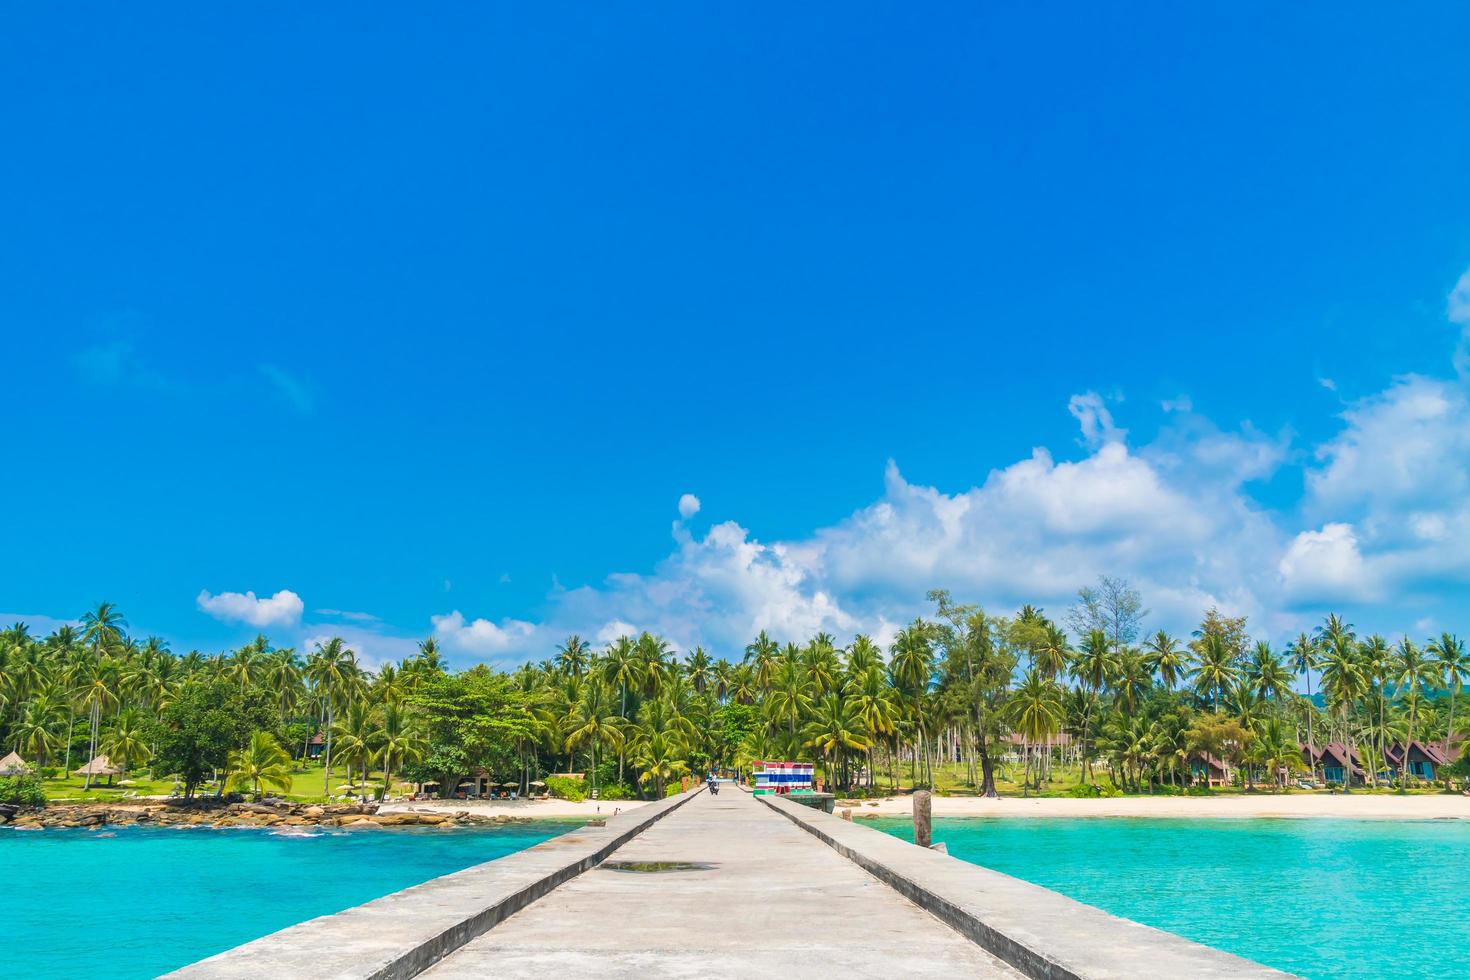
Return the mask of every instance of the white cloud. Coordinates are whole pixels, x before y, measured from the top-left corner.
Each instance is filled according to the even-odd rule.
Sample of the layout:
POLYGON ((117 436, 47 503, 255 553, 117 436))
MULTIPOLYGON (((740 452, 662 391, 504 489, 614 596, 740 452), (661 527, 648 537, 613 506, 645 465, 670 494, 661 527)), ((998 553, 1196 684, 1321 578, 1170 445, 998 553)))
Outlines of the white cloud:
POLYGON ((413 656, 417 653, 418 643, 416 639, 398 636, 382 632, 378 629, 353 626, 312 624, 304 627, 296 643, 296 649, 305 656, 321 644, 334 637, 341 638, 350 650, 354 651, 360 665, 369 670, 375 670, 388 663, 394 663, 413 656))
POLYGON ((212 595, 208 590, 201 590, 195 601, 200 610, 219 620, 244 623, 258 628, 293 625, 300 620, 304 607, 302 600, 297 594, 288 590, 282 590, 267 598, 258 598, 252 590, 244 593, 228 592, 212 595))
POLYGON ((687 520, 697 514, 701 508, 701 502, 698 497, 690 493, 685 493, 678 499, 678 509, 681 519, 687 520))
POLYGON ((1193 411, 1193 406, 1192 399, 1187 395, 1181 395, 1176 398, 1161 400, 1160 405, 1163 412, 1170 413, 1188 413, 1193 411))
POLYGON ((636 626, 620 620, 613 620, 602 626, 594 635, 597 642, 603 644, 609 644, 623 637, 637 637, 641 632, 636 626))
POLYGON ((1101 443, 1124 439, 1126 431, 1115 428, 1112 416, 1101 396, 1093 391, 1072 396, 1067 409, 1080 423, 1083 439, 1086 445, 1095 447, 1101 443))
POLYGON ((435 636, 447 646, 454 650, 486 656, 495 656, 524 648, 526 642, 535 632, 535 625, 526 621, 506 619, 497 624, 483 618, 468 621, 458 609, 448 614, 431 616, 435 636))
POLYGON ((1278 565, 1287 592, 1294 598, 1327 605, 1355 602, 1370 598, 1373 592, 1367 567, 1359 548, 1358 539, 1351 524, 1328 523, 1319 530, 1302 531, 1293 539, 1278 565))

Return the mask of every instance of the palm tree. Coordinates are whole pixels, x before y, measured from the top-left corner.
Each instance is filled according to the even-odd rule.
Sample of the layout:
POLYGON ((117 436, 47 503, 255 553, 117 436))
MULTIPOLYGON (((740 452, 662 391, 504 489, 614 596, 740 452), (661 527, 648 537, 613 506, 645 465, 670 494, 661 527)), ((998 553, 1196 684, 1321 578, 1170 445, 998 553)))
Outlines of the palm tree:
POLYGON ((152 754, 145 736, 145 723, 141 712, 136 708, 129 707, 119 711, 113 722, 111 730, 103 741, 103 748, 111 759, 125 774, 136 763, 146 762, 152 754))
POLYGON ((259 731, 254 733, 245 748, 231 753, 229 764, 230 775, 227 783, 234 792, 248 785, 254 797, 259 799, 261 785, 276 788, 285 793, 291 789, 290 756, 269 732, 259 731))
POLYGON ((690 774, 690 769, 683 756, 685 750, 675 734, 656 732, 639 742, 635 757, 635 764, 640 768, 639 782, 644 785, 652 782, 655 797, 661 799, 665 796, 667 783, 690 774))
POLYGON ((1186 672, 1188 662, 1186 652, 1180 647, 1179 642, 1165 631, 1160 630, 1146 642, 1145 647, 1152 670, 1158 674, 1165 689, 1172 692, 1186 672))
POLYGON ((1426 650, 1436 659, 1435 668, 1439 675, 1439 682, 1447 688, 1450 696, 1449 715, 1441 748, 1442 753, 1448 753, 1449 743, 1454 733, 1454 717, 1457 695, 1462 690, 1465 679, 1470 675, 1470 660, 1467 660, 1465 646, 1455 635, 1445 632, 1438 639, 1430 641, 1426 650))
MULTIPOLYGON (((916 728, 915 733, 922 752, 926 784, 932 785, 932 768, 929 761, 928 731, 924 714, 925 702, 934 676, 934 656, 928 625, 917 618, 913 623, 897 633, 892 649, 891 671, 895 682, 914 717, 916 728)), ((920 755, 916 749, 915 760, 920 755)))
POLYGON ((324 643, 318 643, 315 651, 309 656, 304 675, 312 685, 314 695, 323 707, 325 715, 324 795, 330 796, 330 774, 332 766, 333 732, 337 710, 345 699, 350 688, 357 679, 358 669, 355 652, 348 648, 340 637, 332 637, 324 643))
POLYGON ((1082 781, 1086 782, 1090 769, 1088 742, 1090 737, 1092 710, 1094 702, 1105 686, 1110 683, 1118 668, 1118 659, 1111 641, 1102 630, 1092 630, 1085 639, 1082 648, 1076 652, 1071 667, 1071 673, 1086 694, 1090 695, 1084 714, 1080 743, 1083 764, 1082 769, 1082 781))
POLYGON ((1289 654, 1292 667, 1296 673, 1305 677, 1306 687, 1306 698, 1304 702, 1304 711, 1308 748, 1312 763, 1314 779, 1316 774, 1316 757, 1314 735, 1311 677, 1311 669, 1316 666, 1318 647, 1303 631, 1290 647, 1289 654))
POLYGON ((803 732, 805 738, 804 745, 815 748, 827 759, 827 772, 834 786, 847 787, 846 767, 845 763, 848 750, 867 751, 873 743, 864 729, 862 717, 854 704, 836 692, 830 692, 817 703, 814 716, 803 732))
POLYGON ((591 649, 580 636, 573 634, 558 648, 556 662, 561 669, 573 677, 580 678, 585 673, 591 657, 591 649))
POLYGON ((696 646, 690 654, 686 665, 687 675, 691 684, 698 693, 704 693, 713 678, 711 658, 702 647, 696 646))
MULTIPOLYGON (((84 666, 77 691, 79 704, 88 711, 91 729, 89 745, 89 759, 96 759, 102 715, 106 709, 118 703, 121 673, 118 663, 111 658, 105 657, 84 666)), ((92 774, 89 766, 83 789, 89 789, 92 781, 92 774)))
POLYGON ((745 648, 743 663, 752 666, 754 684, 761 691, 768 689, 770 682, 778 646, 762 628, 755 640, 745 648))
POLYGON ((1248 683, 1253 692, 1260 697, 1278 699, 1282 698, 1290 689, 1292 675, 1273 650, 1267 641, 1262 640, 1256 643, 1247 670, 1248 683))
MULTIPOLYGON (((1021 683, 1012 694, 1006 706, 1007 720, 1031 747, 1047 741, 1060 730, 1064 712, 1059 685, 1054 681, 1048 679, 1034 666, 1024 677, 1021 683)), ((1023 778, 1023 796, 1030 784, 1030 753, 1026 754, 1026 774, 1023 778)), ((1038 772, 1038 789, 1040 784, 1040 776, 1038 772)), ((1095 635, 1102 636, 1100 630, 1095 635)))
POLYGON ((1404 637, 1400 642, 1395 652, 1392 671, 1397 690, 1406 700, 1409 714, 1408 737, 1405 741, 1400 768, 1400 778, 1401 788, 1406 788, 1408 780, 1408 746, 1418 735, 1418 710, 1420 695, 1433 673, 1435 663, 1408 638, 1404 637))
POLYGON ((1319 631, 1321 683, 1330 710, 1337 720, 1339 735, 1347 748, 1348 758, 1345 762, 1344 791, 1350 789, 1352 758, 1356 751, 1349 715, 1368 688, 1368 678, 1364 672, 1352 627, 1333 614, 1319 631))
POLYGON ((597 791, 596 757, 598 746, 620 749, 625 741, 623 730, 626 721, 623 717, 612 712, 605 685, 596 679, 584 686, 581 698, 574 705, 568 717, 564 742, 565 748, 569 753, 584 744, 589 748, 591 785, 594 796, 597 791))
POLYGON ((381 721, 374 739, 378 755, 383 764, 384 796, 391 792, 391 779, 395 765, 414 762, 422 758, 427 748, 427 742, 411 714, 400 703, 386 703, 383 708, 381 721))
POLYGON ((124 633, 127 623, 113 603, 101 602, 94 611, 87 612, 83 617, 82 622, 83 629, 82 642, 88 646, 96 659, 111 652, 122 644, 124 633))
POLYGON ((365 798, 368 775, 367 768, 374 753, 374 727, 370 708, 364 700, 355 698, 347 701, 345 709, 335 726, 337 758, 345 763, 348 787, 355 785, 354 772, 360 773, 365 798))
POLYGON ((1204 699, 1213 701, 1213 711, 1218 714, 1221 710, 1224 691, 1236 682, 1238 671, 1234 664, 1235 652, 1225 638, 1213 632, 1206 632, 1195 642, 1196 662, 1189 674, 1197 693, 1204 699))

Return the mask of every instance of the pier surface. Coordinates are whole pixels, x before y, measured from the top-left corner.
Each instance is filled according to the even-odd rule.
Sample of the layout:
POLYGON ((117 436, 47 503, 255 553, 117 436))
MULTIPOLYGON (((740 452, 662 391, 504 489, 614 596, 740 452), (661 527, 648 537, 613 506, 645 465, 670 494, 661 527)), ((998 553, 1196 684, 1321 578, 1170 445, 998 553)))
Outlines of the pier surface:
POLYGON ((607 863, 570 881, 456 951, 420 976, 437 980, 464 980, 471 977, 746 978, 760 971, 797 974, 819 963, 823 975, 931 977, 1021 977, 1020 973, 950 928, 766 805, 731 787, 717 796, 701 794, 614 852, 607 863), (694 864, 687 870, 615 870, 618 862, 648 866, 694 864))

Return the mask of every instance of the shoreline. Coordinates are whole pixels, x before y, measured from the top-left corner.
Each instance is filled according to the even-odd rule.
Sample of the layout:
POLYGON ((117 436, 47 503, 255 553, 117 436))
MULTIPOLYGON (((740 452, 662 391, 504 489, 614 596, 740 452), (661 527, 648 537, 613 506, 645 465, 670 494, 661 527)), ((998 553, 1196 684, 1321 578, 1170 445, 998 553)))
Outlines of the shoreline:
POLYGON ((527 820, 552 819, 590 819, 609 818, 620 812, 625 812, 646 806, 655 801, 630 800, 595 800, 571 801, 563 799, 522 800, 430 800, 385 802, 378 809, 379 814, 413 813, 468 813, 474 817, 527 820))
MULTIPOLYGON (((1078 818, 1297 819, 1431 820, 1470 819, 1470 798, 1452 794, 1403 796, 1357 792, 1349 794, 1323 795, 1319 794, 1198 797, 1126 797, 1091 799, 1053 798, 1021 798, 933 797, 933 817, 1078 818)), ((836 811, 851 810, 852 818, 911 817, 913 803, 907 795, 876 800, 837 801, 836 811)))

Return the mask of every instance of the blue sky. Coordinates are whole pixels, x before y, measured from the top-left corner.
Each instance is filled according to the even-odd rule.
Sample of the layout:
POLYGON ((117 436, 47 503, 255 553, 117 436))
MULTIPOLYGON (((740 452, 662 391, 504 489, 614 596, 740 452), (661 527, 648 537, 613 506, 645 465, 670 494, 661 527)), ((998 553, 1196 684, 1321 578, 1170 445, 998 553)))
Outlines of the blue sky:
POLYGON ((570 629, 599 637, 636 626, 733 655, 752 629, 884 633, 921 610, 924 590, 940 585, 1001 611, 1029 599, 1059 613, 1077 587, 1106 572, 1140 584, 1157 625, 1183 630, 1212 601, 1277 639, 1333 608, 1382 631, 1461 628, 1470 577, 1470 413, 1460 349, 1470 307, 1470 68, 1463 6, 1430 4, 1406 19, 1375 5, 1078 8, 1027 4, 928 6, 846 4, 779 11, 679 4, 508 9, 282 5, 219 13, 187 5, 7 10, 0 39, 8 150, 0 156, 0 321, 9 370, 0 391, 0 428, 11 462, 0 488, 8 560, 0 564, 0 615, 46 626, 110 598, 138 631, 213 651, 264 629, 283 645, 342 631, 371 659, 396 655, 433 630, 462 661, 544 655, 570 629))

